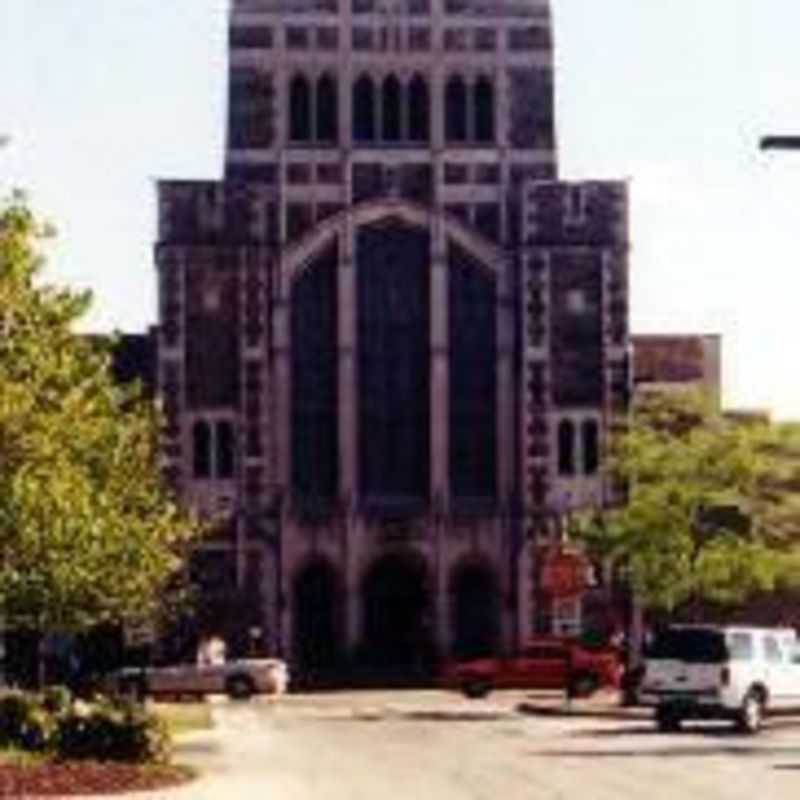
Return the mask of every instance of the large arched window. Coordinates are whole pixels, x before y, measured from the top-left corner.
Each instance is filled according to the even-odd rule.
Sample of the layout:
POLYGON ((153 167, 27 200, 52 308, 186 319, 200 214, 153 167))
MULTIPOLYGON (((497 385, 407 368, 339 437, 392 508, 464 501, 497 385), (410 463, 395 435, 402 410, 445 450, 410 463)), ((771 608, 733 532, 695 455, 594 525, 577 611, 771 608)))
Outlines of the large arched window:
POLYGON ((216 477, 223 479, 230 479, 234 477, 235 469, 235 444, 233 426, 229 421, 222 421, 217 423, 216 428, 216 477))
POLYGON ((207 478, 211 477, 211 429, 208 423, 202 420, 195 422, 192 428, 192 450, 193 476, 196 478, 207 478))
POLYGON ((449 453, 450 488, 454 498, 494 499, 496 495, 496 380, 496 287, 493 277, 475 259, 451 242, 448 255, 449 331, 449 453))
POLYGON ((583 466, 585 475, 593 475, 597 473, 599 466, 599 438, 598 425, 595 420, 585 420, 582 424, 582 436, 583 466))
POLYGON ((390 75, 384 80, 382 88, 382 140, 386 142, 398 142, 402 137, 402 89, 399 81, 394 75, 390 75))
POLYGON ((293 284, 291 292, 291 471, 292 492, 300 500, 329 501, 336 496, 338 488, 338 391, 337 372, 338 360, 337 337, 337 241, 317 255, 293 284))
POLYGON ((333 78, 326 74, 321 77, 317 83, 316 100, 316 115, 317 141, 324 143, 335 143, 338 138, 338 101, 336 84, 333 78))
POLYGON ((355 84, 353 90, 352 115, 353 140, 357 142, 370 142, 375 140, 376 131, 375 124, 376 113, 375 104, 375 90, 372 80, 367 76, 362 76, 355 84))
POLYGON ((445 95, 445 121, 446 141, 451 142, 465 142, 467 138, 467 90, 464 80, 459 76, 454 76, 447 83, 445 95))
POLYGON ((296 142, 306 142, 311 140, 311 92, 309 84, 305 77, 298 75, 293 78, 290 85, 290 140, 296 142))
POLYGON ((562 476, 573 476, 575 473, 575 424, 570 420, 562 420, 558 427, 558 473, 562 476))
POLYGON ((495 109, 494 90, 490 81, 484 77, 480 77, 476 83, 474 89, 474 131, 476 142, 493 142, 495 135, 495 109))
POLYGON ((430 101, 427 83, 420 75, 415 75, 409 85, 407 98, 408 118, 408 139, 413 142, 425 142, 429 141, 430 121, 430 101))
POLYGON ((358 229, 356 252, 356 281, 358 341, 358 416, 360 491, 368 499, 418 500, 428 497, 429 485, 430 421, 430 285, 429 281, 430 241, 429 231, 408 227, 396 220, 387 220, 358 229))

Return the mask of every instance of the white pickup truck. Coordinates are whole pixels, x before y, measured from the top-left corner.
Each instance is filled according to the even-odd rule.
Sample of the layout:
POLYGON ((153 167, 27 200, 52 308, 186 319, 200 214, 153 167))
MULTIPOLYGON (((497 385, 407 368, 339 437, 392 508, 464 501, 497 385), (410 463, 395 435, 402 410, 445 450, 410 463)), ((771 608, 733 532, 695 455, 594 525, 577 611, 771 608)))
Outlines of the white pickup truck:
POLYGON ((641 703, 655 707, 655 718, 660 731, 676 731, 684 719, 731 719, 743 732, 754 733, 760 729, 765 712, 800 708, 800 648, 795 632, 787 628, 767 628, 732 626, 687 625, 669 627, 658 633, 646 652, 644 675, 641 682, 639 696, 641 703))
POLYGON ((234 699, 248 699, 254 694, 283 695, 288 688, 289 674, 287 666, 282 660, 273 658, 257 658, 253 659, 235 659, 217 663, 190 663, 159 667, 130 667, 122 669, 112 675, 112 688, 120 693, 132 695, 141 699, 147 696, 204 696, 210 694, 225 694, 234 699))

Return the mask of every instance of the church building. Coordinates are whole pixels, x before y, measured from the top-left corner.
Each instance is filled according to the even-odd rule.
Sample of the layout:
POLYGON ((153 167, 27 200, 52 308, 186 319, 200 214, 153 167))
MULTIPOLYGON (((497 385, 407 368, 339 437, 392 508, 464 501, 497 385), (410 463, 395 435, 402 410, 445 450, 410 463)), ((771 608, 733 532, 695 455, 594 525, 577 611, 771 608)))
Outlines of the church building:
POLYGON ((262 635, 268 650, 286 657, 297 675, 321 675, 345 668, 397 672, 426 671, 440 658, 513 650, 536 632, 580 628, 581 598, 552 598, 540 587, 541 561, 557 542, 570 512, 613 502, 612 487, 600 472, 602 453, 616 425, 623 421, 629 399, 627 186, 622 182, 564 182, 559 179, 554 104, 553 27, 549 0, 233 0, 229 15, 228 116, 223 178, 217 181, 165 180, 159 183, 157 386, 165 411, 164 450, 169 477, 182 501, 207 518, 211 531, 192 561, 210 623, 235 642, 262 635))

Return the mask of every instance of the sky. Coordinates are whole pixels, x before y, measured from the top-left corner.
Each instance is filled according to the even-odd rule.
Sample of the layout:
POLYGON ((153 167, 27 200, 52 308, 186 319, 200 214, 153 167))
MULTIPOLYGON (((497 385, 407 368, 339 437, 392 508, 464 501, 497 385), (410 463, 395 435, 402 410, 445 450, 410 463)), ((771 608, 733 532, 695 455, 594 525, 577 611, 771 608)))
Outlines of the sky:
MULTIPOLYGON (((800 153, 759 153, 757 142, 764 133, 800 133, 800 1, 782 0, 552 0, 555 23, 558 138, 561 177, 628 179, 631 193, 631 320, 634 333, 720 333, 723 338, 724 404, 730 407, 767 408, 779 418, 800 419, 800 359, 791 355, 800 338, 800 233, 796 210, 800 201, 800 153)), ((152 255, 156 224, 155 181, 160 178, 220 178, 224 130, 227 0, 0 0, 0 133, 12 139, 0 152, 0 196, 17 186, 26 190, 36 211, 56 224, 60 236, 48 249, 48 278, 94 291, 95 301, 86 329, 141 331, 156 321, 155 278, 152 255)))

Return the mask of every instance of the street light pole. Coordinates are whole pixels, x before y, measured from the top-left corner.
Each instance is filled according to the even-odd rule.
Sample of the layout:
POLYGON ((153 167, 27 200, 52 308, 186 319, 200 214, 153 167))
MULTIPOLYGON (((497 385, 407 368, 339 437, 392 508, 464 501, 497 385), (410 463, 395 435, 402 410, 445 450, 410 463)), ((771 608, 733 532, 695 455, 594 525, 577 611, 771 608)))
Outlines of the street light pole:
POLYGON ((775 150, 800 150, 800 136, 788 135, 768 135, 761 138, 759 144, 759 148, 764 151, 775 150))

